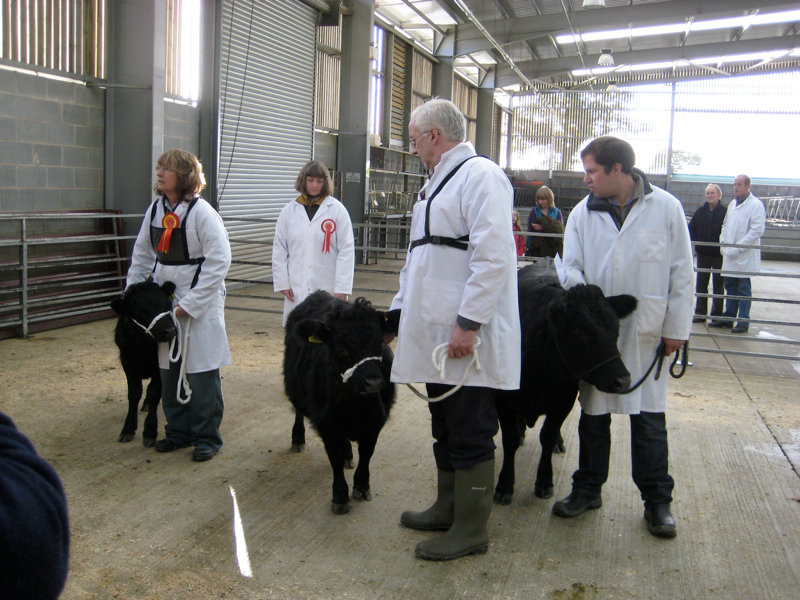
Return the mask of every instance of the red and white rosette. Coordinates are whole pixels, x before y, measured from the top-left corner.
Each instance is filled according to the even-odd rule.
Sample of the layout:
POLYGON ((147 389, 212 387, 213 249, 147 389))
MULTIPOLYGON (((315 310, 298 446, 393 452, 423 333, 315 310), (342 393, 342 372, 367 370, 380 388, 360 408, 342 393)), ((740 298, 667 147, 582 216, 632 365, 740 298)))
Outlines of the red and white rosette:
POLYGON ((330 253, 330 245, 331 237, 332 233, 336 231, 336 225, 334 220, 330 219, 326 219, 321 223, 321 228, 325 235, 322 248, 322 253, 330 253))
POLYGON ((162 220, 162 227, 164 230, 157 247, 157 251, 167 253, 169 250, 172 233, 174 229, 179 227, 180 221, 178 217, 175 213, 170 212, 165 214, 162 220))

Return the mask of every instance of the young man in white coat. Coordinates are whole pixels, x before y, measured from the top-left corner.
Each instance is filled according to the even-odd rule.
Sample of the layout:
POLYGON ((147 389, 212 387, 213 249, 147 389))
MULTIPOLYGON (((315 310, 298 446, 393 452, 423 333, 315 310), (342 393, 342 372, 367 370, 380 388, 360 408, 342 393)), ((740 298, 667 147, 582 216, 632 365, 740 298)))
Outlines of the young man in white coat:
MULTIPOLYGON (((682 204, 669 193, 650 185, 644 173, 634 168, 635 155, 630 143, 608 136, 595 139, 581 153, 590 194, 573 209, 567 223, 564 246, 565 288, 584 283, 598 285, 606 295, 631 294, 638 299, 638 309, 620 324, 618 346, 633 381, 638 381, 648 369, 662 341, 667 355, 678 350, 688 338, 691 330, 693 293, 693 262, 689 233, 682 204)), ((644 502, 644 515, 651 534, 670 538, 676 536, 676 523, 670 511, 674 482, 668 471, 668 448, 665 415, 668 376, 662 375, 657 381, 652 373, 641 386, 628 395, 607 394, 584 382, 580 381, 579 466, 574 475, 571 495, 553 505, 553 513, 562 517, 574 517, 602 505, 601 489, 608 476, 611 414, 629 414, 631 423, 632 475, 644 502)))
POLYGON ((520 331, 517 293, 516 248, 510 223, 514 196, 507 177, 497 165, 477 154, 466 138, 466 119, 452 102, 435 98, 413 111, 408 125, 412 149, 432 173, 413 210, 409 255, 400 275, 400 288, 390 307, 390 315, 399 319, 397 347, 391 377, 397 383, 426 382, 432 421, 433 451, 438 473, 438 498, 432 506, 421 512, 403 512, 400 523, 415 529, 447 531, 444 535, 417 544, 418 557, 443 561, 488 550, 487 524, 493 504, 495 435, 499 428, 494 399, 497 389, 518 389, 520 377, 520 331), (443 380, 430 359, 434 348, 447 343, 446 376, 443 380), (471 367, 463 387, 445 399, 439 398, 460 382, 474 351, 478 353, 481 368, 471 367))
MULTIPOLYGON (((731 333, 746 333, 749 329, 749 321, 751 301, 734 299, 730 297, 752 297, 751 282, 748 273, 760 271, 761 256, 759 248, 722 247, 720 250, 723 257, 722 271, 727 295, 725 312, 721 315, 725 319, 718 319, 711 322, 708 327, 732 328, 731 333), (733 322, 738 316, 738 321, 734 327, 733 322)), ((719 240, 723 244, 737 244, 758 246, 765 229, 765 209, 761 200, 750 193, 751 178, 746 175, 737 175, 733 183, 735 200, 729 204, 722 227, 722 231, 719 240)))

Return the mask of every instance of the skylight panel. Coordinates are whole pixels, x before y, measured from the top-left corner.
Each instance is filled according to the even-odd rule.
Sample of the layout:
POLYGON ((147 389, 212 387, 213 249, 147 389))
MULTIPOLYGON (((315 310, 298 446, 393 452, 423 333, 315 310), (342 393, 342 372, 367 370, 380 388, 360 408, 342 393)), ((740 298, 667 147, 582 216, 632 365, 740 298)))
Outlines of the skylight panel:
POLYGON ((576 35, 566 34, 556 36, 556 41, 560 44, 572 44, 578 41, 590 42, 633 37, 640 37, 678 33, 685 33, 689 31, 704 31, 734 28, 747 28, 754 25, 762 25, 795 22, 800 21, 800 10, 795 10, 727 18, 695 21, 690 24, 682 23, 591 32, 576 35))

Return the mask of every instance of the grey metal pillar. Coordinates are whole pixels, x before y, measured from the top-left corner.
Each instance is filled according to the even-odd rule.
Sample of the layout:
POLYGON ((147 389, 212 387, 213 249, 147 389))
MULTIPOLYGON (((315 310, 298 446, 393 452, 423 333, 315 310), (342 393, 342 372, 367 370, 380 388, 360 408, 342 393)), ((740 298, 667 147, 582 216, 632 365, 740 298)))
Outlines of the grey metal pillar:
POLYGON ((481 87, 478 88, 477 103, 476 128, 476 142, 475 146, 478 154, 492 158, 492 148, 495 135, 494 126, 494 72, 490 71, 484 78, 481 87))
MULTIPOLYGON (((166 0, 151 0, 136 2, 112 0, 109 5, 108 84, 106 95, 106 161, 105 208, 143 214, 153 195, 154 166, 163 149, 166 35, 166 0)), ((137 233, 141 220, 132 224, 130 219, 125 224, 126 234, 137 233)))
POLYGON ((343 173, 342 181, 341 200, 347 209, 353 223, 363 223, 365 218, 368 184, 366 168, 369 156, 369 94, 371 74, 370 55, 369 49, 372 39, 374 0, 348 0, 344 3, 351 13, 342 15, 342 36, 339 127, 337 162, 338 170, 343 173))
POLYGON ((432 71, 432 87, 431 92, 432 96, 452 100, 453 94, 455 35, 451 32, 443 36, 434 31, 434 54, 440 63, 434 63, 432 71))
POLYGON ((201 77, 199 106, 200 114, 200 129, 199 158, 202 164, 207 184, 202 196, 214 207, 218 208, 219 129, 220 103, 220 85, 222 2, 214 0, 202 0, 202 26, 200 77, 201 77))

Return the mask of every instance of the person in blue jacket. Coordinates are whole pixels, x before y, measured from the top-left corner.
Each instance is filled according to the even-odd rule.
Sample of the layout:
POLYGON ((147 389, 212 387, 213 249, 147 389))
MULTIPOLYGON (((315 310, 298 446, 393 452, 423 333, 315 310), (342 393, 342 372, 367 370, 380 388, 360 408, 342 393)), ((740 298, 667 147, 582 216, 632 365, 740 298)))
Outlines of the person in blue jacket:
POLYGON ((37 455, 33 445, 15 426, 9 417, 0 412, 0 596, 5 600, 55 600, 63 589, 67 576, 70 538, 66 497, 58 475, 46 461, 37 455))

